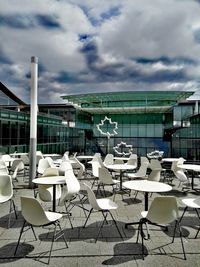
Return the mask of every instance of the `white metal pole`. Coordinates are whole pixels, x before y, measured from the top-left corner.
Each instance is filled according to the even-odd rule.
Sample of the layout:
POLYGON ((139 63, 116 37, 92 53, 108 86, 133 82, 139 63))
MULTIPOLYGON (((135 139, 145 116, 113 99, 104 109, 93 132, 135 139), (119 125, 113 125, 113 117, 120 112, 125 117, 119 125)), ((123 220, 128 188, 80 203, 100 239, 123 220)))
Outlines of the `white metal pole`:
POLYGON ((36 159, 37 139, 37 100, 38 80, 38 58, 34 56, 32 57, 31 58, 31 97, 30 102, 31 104, 30 109, 31 107, 30 120, 30 150, 29 155, 30 159, 29 172, 29 187, 31 188, 33 187, 32 180, 35 178, 36 174, 36 159))

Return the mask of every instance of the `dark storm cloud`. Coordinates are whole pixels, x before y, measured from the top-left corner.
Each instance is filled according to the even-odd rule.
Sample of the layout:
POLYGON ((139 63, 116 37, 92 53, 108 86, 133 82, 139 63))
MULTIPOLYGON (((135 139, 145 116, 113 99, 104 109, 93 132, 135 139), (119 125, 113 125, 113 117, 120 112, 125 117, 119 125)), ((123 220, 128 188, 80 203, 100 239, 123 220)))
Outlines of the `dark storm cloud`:
POLYGON ((91 73, 95 75, 95 79, 99 82, 112 81, 116 82, 127 81, 133 81, 149 83, 166 82, 185 82, 188 78, 183 68, 170 69, 171 66, 178 65, 195 65, 196 63, 195 61, 190 59, 184 58, 177 58, 171 59, 167 57, 164 57, 157 59, 139 58, 134 61, 139 64, 135 65, 128 65, 122 62, 111 64, 105 64, 101 62, 101 58, 98 52, 97 44, 93 41, 85 43, 81 51, 84 55, 87 63, 88 68, 91 73), (165 68, 164 70, 160 69, 156 70, 152 69, 155 63, 160 63, 164 64, 165 68), (147 73, 143 70, 146 65, 148 65, 152 72, 147 72, 147 73), (169 67, 169 69, 166 68, 169 67))
POLYGON ((39 26, 46 28, 52 28, 50 29, 57 28, 61 28, 60 24, 58 22, 56 17, 52 15, 45 15, 38 14, 40 15, 26 14, 14 14, 10 15, 0 15, 0 26, 5 26, 13 28, 23 29, 27 29, 32 28, 39 26))

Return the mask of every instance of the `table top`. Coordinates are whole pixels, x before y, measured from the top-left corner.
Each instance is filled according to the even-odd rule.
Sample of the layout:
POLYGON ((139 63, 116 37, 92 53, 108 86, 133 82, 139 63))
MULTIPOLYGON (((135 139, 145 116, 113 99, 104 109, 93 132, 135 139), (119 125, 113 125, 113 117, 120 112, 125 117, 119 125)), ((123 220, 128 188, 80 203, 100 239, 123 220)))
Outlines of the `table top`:
POLYGON ((136 166, 135 165, 131 165, 127 164, 123 163, 125 164, 115 164, 107 165, 105 166, 109 169, 120 170, 132 170, 136 168, 136 166))
POLYGON ((178 158, 164 158, 163 157, 162 162, 171 162, 178 161, 180 159, 178 158))
POLYGON ((78 155, 80 156, 75 156, 79 159, 93 159, 94 157, 95 156, 87 155, 78 155))
POLYGON ((65 184, 66 182, 65 176, 48 176, 50 177, 45 177, 37 178, 33 179, 32 182, 37 184, 52 185, 61 184, 65 184))
POLYGON ((17 156, 28 155, 28 153, 26 152, 18 152, 9 154, 11 156, 17 156))
POLYGON ((142 180, 136 180, 132 181, 127 181, 123 183, 123 186, 127 188, 128 189, 145 192, 149 192, 153 193, 158 192, 165 192, 173 190, 171 189, 173 188, 169 185, 164 183, 154 181, 142 180))
POLYGON ((198 171, 196 172, 200 171, 200 165, 196 164, 181 164, 177 166, 180 168, 189 170, 198 171))
POLYGON ((128 161, 129 159, 129 157, 113 157, 114 160, 119 160, 128 161))
POLYGON ((62 157, 62 155, 53 153, 51 154, 41 154, 45 157, 62 157))

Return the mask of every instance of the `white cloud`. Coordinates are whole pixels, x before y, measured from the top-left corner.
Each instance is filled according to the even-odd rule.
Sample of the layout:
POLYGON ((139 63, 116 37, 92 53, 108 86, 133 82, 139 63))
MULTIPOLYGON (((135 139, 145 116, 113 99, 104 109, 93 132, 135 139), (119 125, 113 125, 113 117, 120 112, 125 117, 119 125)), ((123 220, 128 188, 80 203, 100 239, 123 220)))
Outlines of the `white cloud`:
POLYGON ((200 2, 189 0, 182 1, 172 0, 165 1, 161 0, 150 1, 146 0, 70 0, 31 0, 0 0, 0 16, 21 15, 20 19, 27 28, 15 28, 0 24, 1 52, 13 62, 1 64, 0 77, 1 81, 6 83, 10 89, 25 101, 29 101, 28 96, 29 80, 25 77, 30 70, 30 56, 38 56, 39 62, 44 68, 39 80, 40 88, 39 102, 58 102, 62 100, 57 96, 73 93, 126 90, 170 90, 174 89, 185 90, 196 90, 198 97, 199 73, 200 43, 195 41, 194 32, 200 28, 200 2), (84 54, 80 52, 83 43, 79 41, 79 34, 90 34, 97 45, 99 61, 95 62, 96 72, 89 68, 84 54), (160 80, 149 83, 145 80, 146 75, 152 75, 159 71, 174 72, 182 71, 185 76, 186 81, 175 80, 171 81, 160 80), (140 79, 124 80, 109 78, 105 81, 98 78, 98 72, 108 68, 113 68, 117 66, 114 72, 116 76, 121 77, 129 71, 141 75, 140 79), (49 28, 34 22, 34 15, 44 15, 53 17, 60 27, 49 28), (72 73, 78 82, 59 82, 59 72, 72 73), (119 14, 102 19, 102 15, 114 7, 119 7, 119 14), (196 65, 173 62, 173 58, 181 58, 196 60, 196 65), (155 59, 155 63, 146 64, 138 63, 134 60, 139 58, 155 59), (168 64, 156 60, 162 57, 171 58, 172 62, 168 64), (97 25, 92 24, 92 19, 102 22, 97 25), (32 22, 33 27, 29 28, 32 22), (87 12, 83 10, 83 5, 87 12), (144 74, 144 81, 142 80, 144 74))

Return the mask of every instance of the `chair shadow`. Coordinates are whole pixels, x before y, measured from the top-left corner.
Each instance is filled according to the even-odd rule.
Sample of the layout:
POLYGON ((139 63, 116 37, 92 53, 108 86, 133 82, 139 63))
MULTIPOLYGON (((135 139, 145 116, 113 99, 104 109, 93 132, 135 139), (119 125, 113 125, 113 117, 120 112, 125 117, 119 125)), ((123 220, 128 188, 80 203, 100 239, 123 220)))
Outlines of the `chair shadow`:
MULTIPOLYGON (((21 211, 17 211, 17 217, 18 217, 16 220, 15 213, 13 212, 11 213, 10 222, 10 228, 20 228, 21 226, 21 221, 23 217, 22 218, 21 211)), ((9 214, 6 215, 1 217, 0 218, 0 227, 3 228, 8 228, 8 226, 9 214)))
MULTIPOLYGON (((143 259, 142 254, 142 245, 139 243, 119 243, 114 246, 114 253, 113 257, 102 262, 102 265, 117 265, 122 264, 127 262, 136 260, 141 259, 143 259)), ((144 256, 145 258, 148 254, 148 251, 146 247, 144 245, 144 256)))
POLYGON ((34 246, 31 245, 26 243, 22 243, 18 248, 17 254, 14 257, 14 251, 16 247, 17 243, 15 241, 14 243, 10 243, 0 248, 0 264, 4 264, 16 261, 21 259, 22 258, 26 258, 30 252, 31 253, 34 249, 34 246))
POLYGON ((129 197, 131 198, 129 198, 124 199, 123 197, 122 201, 128 205, 138 204, 143 202, 143 200, 133 197, 135 198, 133 198, 129 197))
MULTIPOLYGON (((98 230, 99 230, 101 226, 103 221, 96 221, 96 222, 89 224, 84 228, 81 226, 76 227, 72 228, 67 228, 63 229, 64 231, 65 237, 67 241, 74 242, 80 241, 80 240, 92 243, 94 242, 97 236, 98 230)), ((122 240, 122 239, 119 234, 113 221, 108 219, 108 223, 104 225, 102 229, 101 230, 100 235, 97 241, 106 242, 114 242, 122 240)), ((125 230, 124 226, 124 222, 122 222, 116 221, 121 234, 122 234, 123 240, 128 240, 134 236, 136 231, 133 229, 129 230, 125 230)), ((39 239, 42 241, 50 241, 53 234, 53 230, 47 234, 43 233, 39 235, 39 239)), ((60 241, 63 242, 63 238, 57 240, 58 243, 60 241)))

